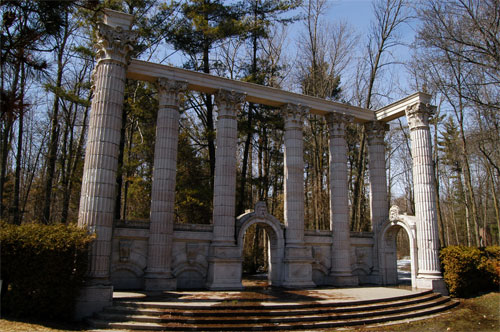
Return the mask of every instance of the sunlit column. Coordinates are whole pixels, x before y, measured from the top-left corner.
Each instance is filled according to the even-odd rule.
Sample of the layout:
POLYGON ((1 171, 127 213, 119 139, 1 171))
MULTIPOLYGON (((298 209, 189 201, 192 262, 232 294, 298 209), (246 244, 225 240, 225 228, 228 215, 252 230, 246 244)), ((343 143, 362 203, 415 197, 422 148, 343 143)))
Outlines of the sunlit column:
POLYGON ((112 229, 114 217, 114 203, 116 195, 116 176, 118 164, 118 158, 126 73, 129 52, 135 39, 135 34, 129 31, 131 27, 133 16, 107 10, 106 14, 113 13, 113 19, 106 15, 104 22, 99 24, 96 31, 97 37, 97 50, 96 57, 97 63, 92 76, 93 80, 93 94, 85 156, 78 224, 81 227, 86 227, 91 232, 96 234, 96 240, 92 243, 88 275, 92 283, 99 284, 109 284, 110 270, 112 229))
POLYGON ((330 112, 326 117, 329 133, 329 168, 330 190, 330 228, 332 231, 332 265, 330 275, 332 279, 332 284, 338 286, 349 286, 358 284, 357 277, 352 275, 351 260, 351 249, 349 219, 348 196, 348 172, 347 168, 348 156, 348 150, 345 135, 345 131, 346 125, 352 122, 353 117, 330 112))
POLYGON ((286 240, 287 246, 295 244, 302 245, 304 241, 304 171, 303 148, 303 132, 302 132, 304 117, 308 109, 300 105, 287 104, 282 107, 285 122, 284 143, 284 214, 286 229, 286 240))
MULTIPOLYGON (((386 167, 385 154, 385 132, 389 130, 389 125, 383 122, 376 121, 365 124, 368 144, 368 164, 370 188, 370 210, 372 226, 372 230, 374 234, 374 238, 377 239, 381 226, 388 220, 389 214, 386 167)), ((373 265, 372 274, 378 278, 380 275, 379 257, 378 256, 379 246, 376 240, 374 244, 373 265)), ((376 281, 381 282, 381 279, 376 281)))
POLYGON ((417 238, 418 260, 417 288, 430 288, 442 292, 446 292, 442 278, 439 259, 439 245, 436 204, 436 194, 435 194, 431 139, 429 125, 429 119, 434 107, 422 103, 418 103, 406 108, 406 114, 410 131, 411 147, 413 166, 413 174, 415 209, 415 214, 417 221, 417 238))
POLYGON ((145 289, 150 290, 158 290, 175 289, 176 283, 171 274, 171 268, 174 215, 175 188, 176 176, 179 120, 179 99, 187 88, 187 83, 160 78, 157 83, 159 94, 159 106, 157 118, 153 176, 150 221, 150 229, 148 247, 147 268, 145 278, 145 289))
POLYGON ((215 101, 218 108, 217 135, 216 140, 216 162, 215 169, 213 215, 214 232, 213 244, 224 245, 231 245, 235 243, 235 206, 236 184, 236 160, 237 138, 237 113, 241 108, 246 98, 245 94, 220 89, 215 96, 215 101))

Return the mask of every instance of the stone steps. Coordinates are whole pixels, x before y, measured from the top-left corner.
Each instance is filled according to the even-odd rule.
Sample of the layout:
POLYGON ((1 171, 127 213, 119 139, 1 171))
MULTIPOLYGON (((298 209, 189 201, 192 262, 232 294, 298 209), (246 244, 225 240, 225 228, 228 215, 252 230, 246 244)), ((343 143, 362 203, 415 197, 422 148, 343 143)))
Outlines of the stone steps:
POLYGON ((343 302, 326 301, 266 303, 259 304, 246 302, 212 302, 196 303, 191 306, 185 302, 155 302, 143 300, 139 301, 115 301, 114 305, 104 310, 87 321, 93 328, 106 329, 162 331, 235 331, 308 330, 381 323, 432 315, 456 306, 458 302, 453 301, 446 297, 430 292, 422 292, 409 295, 378 300, 343 302))

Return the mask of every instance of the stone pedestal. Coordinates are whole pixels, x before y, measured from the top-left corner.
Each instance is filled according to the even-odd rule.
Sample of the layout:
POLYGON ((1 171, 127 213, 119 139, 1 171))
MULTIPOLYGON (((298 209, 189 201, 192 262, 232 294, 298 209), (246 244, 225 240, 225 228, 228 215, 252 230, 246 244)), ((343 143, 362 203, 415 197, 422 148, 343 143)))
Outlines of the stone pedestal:
POLYGON ((431 289, 446 294, 446 289, 441 272, 439 258, 439 244, 436 203, 436 196, 435 191, 431 140, 429 126, 429 117, 432 111, 432 107, 419 102, 418 104, 407 107, 406 112, 410 133, 413 167, 413 176, 415 199, 415 214, 417 222, 416 228, 417 232, 418 263, 417 280, 417 287, 431 289))
POLYGON ((113 295, 113 286, 96 285, 92 286, 90 285, 83 288, 80 292, 80 294, 75 304, 75 314, 74 319, 78 321, 83 319, 83 318, 91 316, 95 313, 100 311, 104 308, 112 305, 113 295))
POLYGON ((316 286, 312 279, 312 251, 310 247, 302 246, 293 247, 289 246, 285 246, 284 271, 283 282, 282 286, 286 288, 310 288, 316 286))
POLYGON ((118 164, 118 151, 120 140, 120 134, 128 53, 132 48, 131 44, 135 39, 135 34, 130 32, 133 16, 109 10, 105 10, 104 22, 98 25, 97 34, 97 63, 92 76, 94 93, 92 101, 84 165, 78 223, 79 227, 86 228, 90 232, 96 234, 96 239, 92 245, 89 260, 88 278, 90 286, 85 287, 78 302, 76 316, 81 317, 99 310, 105 305, 109 305, 111 301, 112 287, 110 283, 110 269, 111 251, 116 190, 116 176, 118 164))
MULTIPOLYGON (((377 239, 382 226, 389 218, 389 206, 388 199, 385 154, 385 144, 384 142, 385 132, 389 130, 389 125, 383 122, 369 122, 365 126, 368 144, 368 163, 370 186, 370 209, 372 225, 372 230, 374 234, 374 238, 377 239)), ((375 240, 373 254, 373 280, 378 283, 382 283, 380 272, 379 244, 375 240)))
POLYGON ((351 250, 349 220, 348 202, 347 153, 348 151, 345 136, 345 128, 348 123, 352 122, 352 117, 331 113, 326 118, 329 130, 329 168, 330 190, 330 227, 333 236, 332 245, 332 267, 328 278, 329 284, 336 286, 351 286, 358 285, 358 278, 352 274, 351 261, 351 250))
POLYGON ((157 123, 153 177, 150 223, 150 234, 148 248, 147 267, 145 277, 145 290, 170 290, 176 288, 176 281, 171 272, 172 248, 174 216, 175 186, 177 159, 179 116, 179 97, 187 88, 187 82, 168 81, 160 78, 157 83, 159 92, 159 108, 157 118, 157 123))
POLYGON ((283 286, 292 288, 305 287, 314 287, 315 285, 312 279, 312 253, 311 248, 304 247, 304 183, 303 176, 304 172, 303 149, 303 135, 302 130, 304 117, 308 109, 299 105, 286 104, 282 108, 285 121, 284 146, 284 199, 285 237, 286 241, 285 245, 284 278, 283 286))
POLYGON ((219 90, 214 98, 218 108, 215 177, 214 181, 213 238, 209 258, 209 270, 207 280, 207 287, 212 290, 219 289, 241 289, 241 256, 235 241, 235 219, 236 171, 237 125, 236 115, 244 102, 246 96, 233 91, 219 90))
POLYGON ((236 246, 211 246, 208 260, 209 262, 209 268, 207 278, 207 288, 210 290, 239 290, 244 289, 241 282, 242 274, 242 262, 240 249, 236 246))

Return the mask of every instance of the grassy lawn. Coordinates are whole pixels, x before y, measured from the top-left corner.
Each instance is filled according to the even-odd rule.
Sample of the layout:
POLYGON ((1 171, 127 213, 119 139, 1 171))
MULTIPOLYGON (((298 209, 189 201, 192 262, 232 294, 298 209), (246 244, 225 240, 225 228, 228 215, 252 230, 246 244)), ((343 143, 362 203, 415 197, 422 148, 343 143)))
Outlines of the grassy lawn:
MULTIPOLYGON (((423 332, 427 331, 432 332, 450 331, 457 332, 500 332, 500 292, 494 292, 473 298, 465 299, 460 299, 461 305, 447 313, 429 319, 394 325, 388 325, 368 328, 362 327, 341 329, 342 331, 355 332, 372 332, 376 331, 409 332, 423 332)), ((23 322, 9 319, 0 319, 0 331, 11 332, 51 332, 74 331, 87 331, 84 326, 76 324, 23 322)))
POLYGON ((447 332, 451 331, 456 332, 500 332, 500 292, 493 292, 478 297, 466 299, 460 299, 461 304, 457 307, 444 314, 432 318, 395 325, 389 325, 367 328, 361 327, 343 330, 343 331, 362 332, 388 331, 397 332, 447 332))

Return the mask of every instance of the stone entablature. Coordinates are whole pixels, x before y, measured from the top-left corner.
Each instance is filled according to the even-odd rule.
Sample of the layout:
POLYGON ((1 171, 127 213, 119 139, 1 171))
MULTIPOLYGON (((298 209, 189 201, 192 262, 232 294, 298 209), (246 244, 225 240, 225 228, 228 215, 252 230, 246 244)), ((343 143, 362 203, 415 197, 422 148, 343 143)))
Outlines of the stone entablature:
POLYGON ((98 235, 91 248, 88 285, 83 291, 77 309, 79 317, 94 312, 111 303, 113 283, 159 291, 181 288, 205 287, 216 290, 241 289, 242 245, 246 222, 259 222, 271 232, 271 280, 274 284, 292 288, 311 287, 318 285, 349 286, 365 283, 389 284, 394 280, 395 236, 398 226, 406 230, 413 244, 412 254, 415 259, 414 286, 445 292, 439 264, 434 181, 429 125, 429 116, 432 111, 429 94, 417 93, 375 112, 370 110, 275 89, 127 58, 136 36, 130 30, 133 16, 105 9, 105 19, 98 27, 98 55, 93 77, 93 96, 86 150, 78 225, 98 235), (128 227, 127 222, 114 225, 115 185, 126 77, 144 80, 157 84, 159 100, 150 220, 148 227, 128 227), (273 218, 261 204, 240 219, 239 229, 235 212, 237 128, 237 117, 245 101, 281 108, 284 121, 284 225, 273 218), (179 117, 179 107, 182 96, 188 89, 214 94, 217 107, 216 156, 213 205, 213 225, 174 225, 174 206, 179 117), (330 232, 313 232, 304 230, 304 199, 303 120, 308 113, 325 115, 329 128, 330 232), (412 148, 416 217, 390 221, 388 205, 384 139, 388 121, 401 115, 406 112, 410 129, 412 148), (364 123, 368 145, 368 165, 370 184, 370 206, 373 236, 353 234, 349 231, 346 125, 351 123, 364 123))

